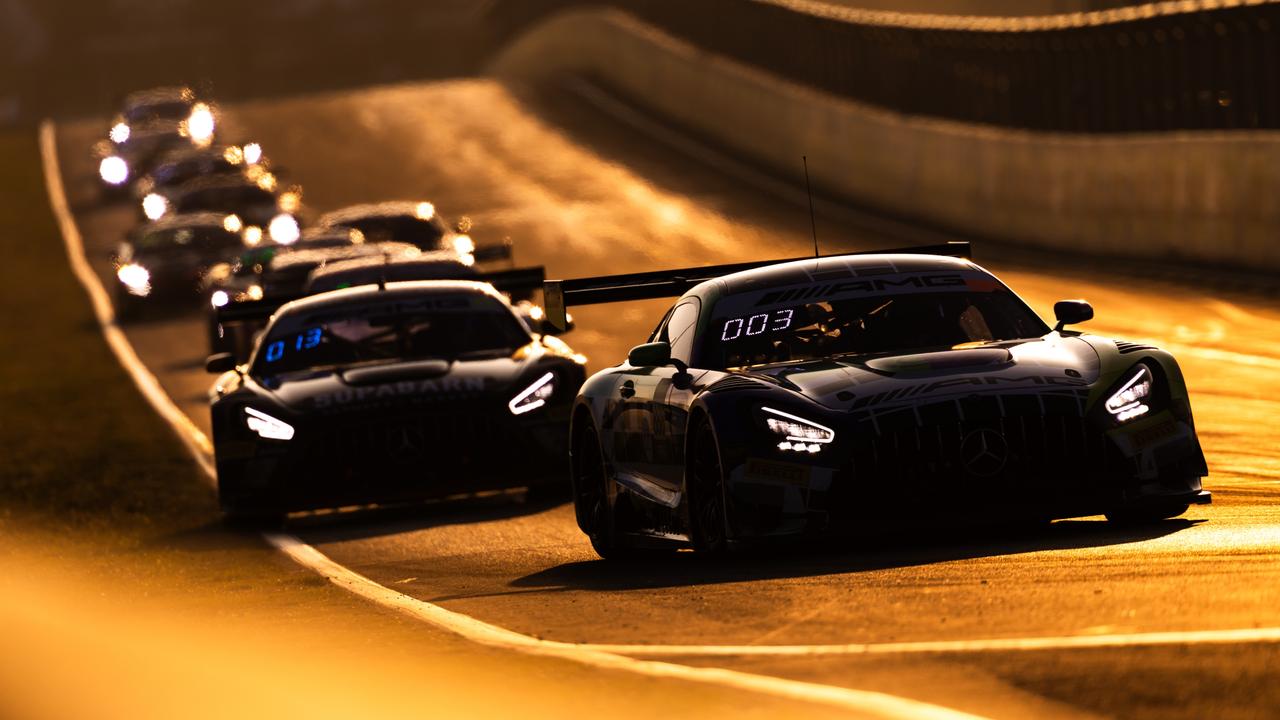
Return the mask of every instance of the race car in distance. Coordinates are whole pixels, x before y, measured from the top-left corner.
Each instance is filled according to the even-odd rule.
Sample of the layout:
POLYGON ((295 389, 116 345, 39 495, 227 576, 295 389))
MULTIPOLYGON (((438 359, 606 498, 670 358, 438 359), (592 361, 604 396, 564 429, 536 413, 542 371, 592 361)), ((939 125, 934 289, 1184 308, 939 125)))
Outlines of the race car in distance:
POLYGON ((462 220, 453 230, 447 227, 431 202, 390 201, 385 202, 354 205, 326 213, 317 220, 317 225, 324 227, 344 226, 359 229, 370 242, 389 241, 410 243, 425 251, 453 251, 465 260, 481 262, 511 258, 511 247, 506 243, 478 248, 467 232, 470 223, 462 220))
POLYGON ((428 281, 365 286, 324 293, 286 304, 273 316, 246 366, 238 366, 228 353, 209 357, 208 370, 221 373, 212 392, 211 407, 219 501, 229 520, 276 522, 285 512, 360 504, 396 502, 497 489, 564 485, 568 411, 584 375, 584 360, 556 338, 531 335, 504 298, 490 284, 467 281, 428 281))
POLYGON ((576 520, 603 558, 684 545, 709 554, 756 540, 853 531, 883 522, 931 522, 975 517, 1017 522, 1104 514, 1115 522, 1151 521, 1181 515, 1190 504, 1211 501, 1200 480, 1208 472, 1195 429, 1187 389, 1175 358, 1158 348, 1065 330, 1094 316, 1091 306, 1080 300, 1058 302, 1052 329, 998 279, 968 259, 968 243, 900 251, 688 269, 547 283, 547 315, 557 324, 566 305, 662 297, 679 297, 649 339, 631 350, 626 362, 593 375, 583 386, 573 409, 571 450, 576 520))
POLYGON ((258 143, 248 143, 244 145, 213 145, 205 147, 190 145, 169 150, 158 156, 149 172, 134 183, 133 195, 143 209, 144 215, 148 215, 146 198, 154 193, 158 194, 200 176, 239 173, 252 166, 269 166, 258 143))
POLYGON ((213 110, 208 103, 201 102, 189 87, 162 87, 132 93, 125 98, 121 112, 113 121, 106 138, 94 145, 94 154, 98 161, 99 178, 108 192, 118 191, 147 172, 159 154, 173 148, 208 145, 213 142, 216 122, 213 110))
POLYGON ((218 213, 192 213, 174 215, 137 227, 118 248, 113 259, 117 279, 115 299, 117 316, 128 319, 145 305, 153 305, 156 301, 191 300, 197 297, 203 275, 214 265, 236 256, 244 248, 240 233, 227 227, 226 216, 218 213))
POLYGON ((300 187, 282 191, 274 174, 260 166, 251 166, 241 173, 198 176, 175 187, 149 194, 138 207, 143 219, 158 220, 172 213, 215 212, 228 217, 229 227, 242 233, 246 245, 254 246, 266 241, 281 245, 289 245, 299 240, 304 214, 300 187))
POLYGON ((302 233, 298 242, 290 246, 265 246, 248 249, 232 262, 215 265, 205 276, 202 291, 208 299, 208 328, 211 353, 232 352, 239 361, 247 358, 255 332, 263 327, 273 311, 281 305, 309 294, 307 286, 313 270, 330 263, 371 256, 383 261, 387 258, 415 257, 423 253, 416 247, 406 243, 365 243, 360 232, 349 228, 309 228, 302 233), (241 306, 251 306, 250 312, 239 312, 241 306), (234 318, 234 322, 225 321, 228 316, 234 318))

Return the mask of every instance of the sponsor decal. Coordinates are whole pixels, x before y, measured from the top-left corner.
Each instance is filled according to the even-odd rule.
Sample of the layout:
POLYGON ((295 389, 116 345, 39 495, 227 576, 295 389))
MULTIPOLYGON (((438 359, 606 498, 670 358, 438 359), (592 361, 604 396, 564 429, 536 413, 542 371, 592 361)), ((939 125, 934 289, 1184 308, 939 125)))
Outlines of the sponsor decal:
POLYGON ((321 409, 353 403, 365 403, 379 400, 417 396, 466 395, 484 392, 486 385, 484 378, 438 378, 432 379, 403 381, 383 384, 375 386, 349 388, 326 394, 316 396, 313 400, 314 408, 321 409))
POLYGON ((967 283, 965 276, 958 273, 938 273, 904 276, 855 279, 834 283, 802 286, 768 291, 764 293, 755 304, 756 307, 795 302, 817 298, 830 298, 848 294, 861 293, 888 293, 912 290, 965 287, 967 283))

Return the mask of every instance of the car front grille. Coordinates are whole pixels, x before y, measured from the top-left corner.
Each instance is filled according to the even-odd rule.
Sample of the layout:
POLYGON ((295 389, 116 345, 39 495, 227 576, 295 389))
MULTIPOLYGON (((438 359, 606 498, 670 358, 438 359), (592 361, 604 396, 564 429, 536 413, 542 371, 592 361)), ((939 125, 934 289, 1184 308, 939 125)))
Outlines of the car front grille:
POLYGON ((990 394, 888 409, 854 411, 851 460, 847 470, 863 491, 897 495, 1001 492, 1013 498, 1095 489, 1105 486, 1113 472, 1124 462, 1109 440, 1085 418, 1085 391, 1063 390, 1029 394, 990 394))

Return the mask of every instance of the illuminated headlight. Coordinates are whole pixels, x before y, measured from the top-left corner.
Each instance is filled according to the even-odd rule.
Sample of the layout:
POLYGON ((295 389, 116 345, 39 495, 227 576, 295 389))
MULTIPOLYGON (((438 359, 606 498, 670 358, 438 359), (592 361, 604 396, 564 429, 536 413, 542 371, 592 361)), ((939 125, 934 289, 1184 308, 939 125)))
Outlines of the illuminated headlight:
POLYGON ((150 292, 150 273, 145 267, 135 263, 131 263, 120 267, 117 271, 117 277, 130 293, 144 296, 150 292))
POLYGON ((779 450, 813 453, 819 452, 822 445, 831 443, 834 439, 834 430, 803 418, 771 408, 764 407, 760 409, 766 414, 766 425, 771 432, 783 438, 777 445, 779 450))
POLYGON ((150 193, 143 198, 142 203, 142 208, 145 216, 151 220, 157 220, 164 216, 168 210, 169 204, 166 198, 156 193, 150 193))
POLYGON ((474 241, 469 235, 456 235, 453 240, 453 246, 456 252, 460 255, 474 254, 476 247, 474 241))
POLYGON ((420 219, 425 220, 430 220, 435 214, 435 208, 433 204, 429 202, 420 202, 415 207, 415 216, 420 219))
POLYGON ((288 441, 294 437, 295 431, 292 426, 265 413, 249 407, 244 408, 247 426, 261 437, 267 439, 288 441))
POLYGON ((99 167, 99 173, 102 180, 107 183, 113 185, 120 185, 127 181, 129 174, 128 166, 125 160, 118 156, 109 156, 101 160, 99 167))
POLYGON ((243 228, 243 223, 239 216, 235 214, 230 214, 225 216, 223 222, 223 228, 228 232, 235 233, 240 232, 243 228))
POLYGON ((1123 423, 1144 415, 1150 411, 1150 406, 1143 401, 1151 395, 1153 383, 1153 375, 1145 365, 1138 365, 1136 370, 1105 403, 1106 410, 1119 422, 1123 423))
POLYGON ((226 306, 230 300, 229 294, 223 290, 216 290, 211 297, 211 303, 214 308, 218 308, 226 306))
POLYGON ((243 158, 246 164, 255 165, 261 161, 262 157, 262 147, 257 143, 249 143, 243 146, 243 158))
POLYGON ((187 133, 191 139, 200 144, 208 143, 213 138, 215 123, 214 116, 209 106, 203 103, 198 103, 193 108, 186 122, 187 133))
POLYGON ((283 245, 291 245, 300 238, 300 229, 296 218, 288 214, 278 214, 269 222, 268 233, 273 242, 283 245))
POLYGON ((249 246, 256 246, 261 243, 263 235, 262 229, 257 226, 248 226, 243 229, 242 236, 243 242, 249 246))
POLYGON ((518 394, 510 401, 508 405, 511 412, 517 416, 537 409, 544 406, 553 394, 555 387, 555 375, 551 372, 547 372, 518 394))
POLYGON ((122 144, 128 141, 131 133, 130 126, 122 122, 113 126, 109 132, 109 137, 111 141, 117 144, 122 144))

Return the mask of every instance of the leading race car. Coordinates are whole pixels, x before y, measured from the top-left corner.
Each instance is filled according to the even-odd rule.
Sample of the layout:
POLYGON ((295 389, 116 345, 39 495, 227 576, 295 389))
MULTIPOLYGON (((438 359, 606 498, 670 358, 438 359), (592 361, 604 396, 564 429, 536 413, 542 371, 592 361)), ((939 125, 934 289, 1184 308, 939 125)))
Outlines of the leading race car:
POLYGON ((1057 326, 1051 329, 1001 281, 968 259, 923 253, 967 254, 967 243, 897 253, 838 256, 547 283, 546 304, 552 323, 559 322, 566 305, 679 296, 648 342, 632 349, 626 362, 593 375, 583 386, 573 410, 571 450, 576 519, 600 555, 611 558, 644 549, 688 547, 713 553, 754 540, 852 531, 878 521, 967 514, 1038 520, 1103 514, 1117 522, 1149 521, 1180 515, 1191 504, 1211 501, 1200 480, 1208 472, 1195 430, 1187 389, 1173 356, 1154 347, 1065 330, 1094 316, 1084 300, 1057 303, 1057 326))
POLYGON ((584 376, 583 359, 557 338, 530 333, 501 294, 488 284, 468 281, 428 281, 365 286, 324 293, 287 304, 274 315, 247 365, 237 367, 230 354, 211 356, 209 371, 223 373, 216 383, 211 407, 219 496, 223 510, 233 519, 274 521, 287 511, 446 496, 492 489, 565 484, 568 409, 584 376))

